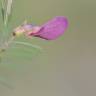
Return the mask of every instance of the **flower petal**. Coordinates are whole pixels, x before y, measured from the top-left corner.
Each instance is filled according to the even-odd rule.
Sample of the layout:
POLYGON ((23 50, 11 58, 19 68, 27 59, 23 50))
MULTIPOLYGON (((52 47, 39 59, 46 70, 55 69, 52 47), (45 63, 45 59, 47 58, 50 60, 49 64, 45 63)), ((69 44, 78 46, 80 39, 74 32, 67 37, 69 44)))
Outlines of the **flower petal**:
POLYGON ((66 30, 68 26, 68 22, 67 18, 62 16, 57 16, 59 17, 56 17, 51 20, 42 26, 41 27, 40 31, 39 31, 34 34, 32 34, 33 36, 42 38, 48 40, 53 40, 57 38, 62 35, 63 35, 63 34, 66 30))

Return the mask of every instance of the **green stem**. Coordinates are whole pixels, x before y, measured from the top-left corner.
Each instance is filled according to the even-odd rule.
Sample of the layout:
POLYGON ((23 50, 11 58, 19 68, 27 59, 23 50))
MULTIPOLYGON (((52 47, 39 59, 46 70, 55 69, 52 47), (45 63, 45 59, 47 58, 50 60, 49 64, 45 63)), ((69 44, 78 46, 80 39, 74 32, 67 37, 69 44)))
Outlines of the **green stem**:
POLYGON ((9 18, 12 12, 11 13, 12 7, 13 2, 12 4, 13 0, 8 0, 7 2, 7 6, 6 11, 4 24, 7 25, 9 20, 9 18))
POLYGON ((11 10, 12 12, 12 8, 13 0, 4 0, 1 2, 2 6, 2 10, 1 8, 2 13, 3 25, 2 29, 2 33, 1 36, 2 34, 1 39, 1 45, 4 41, 5 43, 5 40, 7 36, 6 36, 9 30, 8 25, 9 27, 9 20, 11 14, 12 14, 11 10))

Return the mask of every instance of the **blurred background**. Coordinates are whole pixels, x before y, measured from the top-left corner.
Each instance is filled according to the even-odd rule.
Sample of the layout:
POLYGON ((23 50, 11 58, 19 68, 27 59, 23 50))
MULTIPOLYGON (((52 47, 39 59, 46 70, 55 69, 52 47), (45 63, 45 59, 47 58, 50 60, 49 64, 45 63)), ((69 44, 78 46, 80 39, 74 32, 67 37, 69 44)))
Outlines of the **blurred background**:
POLYGON ((69 22, 69 27, 67 31, 66 31, 64 35, 56 40, 50 41, 43 40, 38 38, 33 38, 30 40, 26 39, 23 37, 17 38, 18 41, 27 41, 32 43, 33 44, 40 46, 43 50, 39 50, 38 48, 32 48, 25 46, 27 47, 20 45, 14 45, 14 48, 7 49, 9 50, 3 54, 0 54, 1 56, 0 71, 0 96, 96 96, 96 0, 13 0, 14 2, 12 10, 13 11, 11 20, 10 25, 10 29, 12 29, 16 27, 21 24, 25 20, 26 20, 30 23, 40 25, 46 22, 56 16, 65 16, 68 18, 69 22))

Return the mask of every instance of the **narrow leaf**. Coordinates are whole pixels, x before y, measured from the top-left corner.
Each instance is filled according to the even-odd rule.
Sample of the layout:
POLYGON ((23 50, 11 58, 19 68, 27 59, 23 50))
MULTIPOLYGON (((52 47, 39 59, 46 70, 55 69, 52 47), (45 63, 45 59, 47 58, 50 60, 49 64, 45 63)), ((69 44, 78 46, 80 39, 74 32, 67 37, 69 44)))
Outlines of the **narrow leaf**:
POLYGON ((4 23, 5 15, 5 2, 6 4, 5 0, 2 1, 2 0, 1 1, 1 9, 2 19, 4 23))
POLYGON ((42 50, 42 48, 40 46, 34 45, 30 43, 17 41, 14 41, 13 43, 21 45, 27 46, 38 49, 38 50, 42 50))

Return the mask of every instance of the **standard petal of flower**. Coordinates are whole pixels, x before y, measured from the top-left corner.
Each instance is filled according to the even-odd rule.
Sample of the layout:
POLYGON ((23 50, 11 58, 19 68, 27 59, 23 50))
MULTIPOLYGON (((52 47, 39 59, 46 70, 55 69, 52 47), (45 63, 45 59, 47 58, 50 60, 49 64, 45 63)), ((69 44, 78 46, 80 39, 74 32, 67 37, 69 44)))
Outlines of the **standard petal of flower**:
POLYGON ((42 26, 41 27, 40 31, 39 31, 34 34, 29 34, 34 36, 36 37, 38 37, 48 40, 53 40, 57 38, 62 35, 63 35, 63 34, 66 30, 68 26, 68 22, 67 18, 62 16, 57 16, 59 17, 56 17, 51 20, 42 26))

